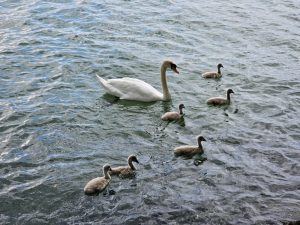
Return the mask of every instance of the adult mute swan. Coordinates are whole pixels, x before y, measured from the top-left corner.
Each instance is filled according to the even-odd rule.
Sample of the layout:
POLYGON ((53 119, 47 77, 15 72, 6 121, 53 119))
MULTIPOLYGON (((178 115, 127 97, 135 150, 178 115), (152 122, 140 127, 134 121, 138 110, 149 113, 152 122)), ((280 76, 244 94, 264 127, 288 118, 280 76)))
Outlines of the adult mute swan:
POLYGON ((111 175, 110 177, 109 171, 111 171, 111 166, 107 164, 106 163, 103 167, 103 171, 104 175, 103 177, 98 177, 93 179, 88 182, 84 188, 84 193, 87 195, 97 195, 101 192, 105 190, 111 180, 111 175))
POLYGON ((166 71, 169 68, 179 75, 176 64, 169 60, 165 60, 161 66, 161 77, 162 93, 161 93, 149 84, 143 81, 138 79, 125 77, 118 79, 112 79, 106 80, 97 75, 96 75, 106 92, 110 94, 118 97, 121 99, 140 101, 144 102, 163 101, 169 101, 171 98, 168 88, 167 84, 166 71))
POLYGON ((221 68, 220 70, 221 66, 223 69, 223 65, 222 64, 218 64, 217 66, 218 70, 217 72, 207 72, 202 74, 202 77, 207 78, 220 78, 222 77, 221 68))

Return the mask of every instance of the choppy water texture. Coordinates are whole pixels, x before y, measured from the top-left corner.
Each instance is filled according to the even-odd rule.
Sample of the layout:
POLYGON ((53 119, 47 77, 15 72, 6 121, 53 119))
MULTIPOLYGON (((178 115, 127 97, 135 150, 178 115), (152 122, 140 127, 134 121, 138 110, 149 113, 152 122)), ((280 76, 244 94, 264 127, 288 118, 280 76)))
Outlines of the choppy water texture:
POLYGON ((300 6, 298 0, 190 1, 175 0, 149 1, 134 0, 76 1, 7 0, 0 3, 0 200, 0 224, 210 224, 279 224, 283 221, 300 220, 300 191, 299 164, 300 136, 299 132, 300 98, 299 64, 300 48, 300 6), (142 79, 160 89, 159 67, 164 58, 172 58, 180 68, 180 76, 169 73, 169 85, 172 96, 172 102, 143 103, 124 101, 115 102, 111 96, 105 95, 94 74, 107 78, 128 76, 142 79), (123 165, 129 154, 136 154, 140 162, 136 178, 128 180, 114 178, 109 188, 115 191, 115 195, 88 197, 83 194, 83 188, 87 181, 101 174, 102 164, 123 165), (196 137, 201 133, 208 141, 204 143, 206 162, 196 167, 194 161, 173 157, 173 147, 184 144, 196 144, 196 137), (204 103, 208 97, 225 94, 227 87, 235 91, 232 104, 229 108, 209 107, 204 103), (177 108, 180 102, 186 105, 184 122, 167 124, 160 121, 160 116, 166 111, 177 108), (224 77, 218 81, 208 81, 201 78, 200 73, 216 68, 217 62, 224 65, 224 77))

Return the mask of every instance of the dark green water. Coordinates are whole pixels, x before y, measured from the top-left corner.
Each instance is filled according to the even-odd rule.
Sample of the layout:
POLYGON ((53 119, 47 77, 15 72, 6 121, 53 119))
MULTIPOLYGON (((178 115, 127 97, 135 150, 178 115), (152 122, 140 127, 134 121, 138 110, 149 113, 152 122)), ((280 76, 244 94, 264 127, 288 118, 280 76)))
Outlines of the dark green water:
POLYGON ((281 224, 280 220, 300 220, 300 179, 299 175, 300 143, 299 127, 300 104, 299 58, 300 54, 299 0, 275 1, 246 0, 241 2, 231 1, 116 1, 47 1, 0 1, 0 224, 281 224), (172 102, 141 103, 125 101, 114 102, 113 98, 105 94, 94 74, 99 75, 107 79, 127 76, 141 79, 160 89, 160 64, 166 58, 171 58, 180 68, 180 76, 167 73, 172 102), (128 180, 114 178, 109 186, 117 193, 113 195, 90 197, 84 195, 83 188, 87 181, 102 174, 102 164, 123 165, 129 154, 136 154, 140 162, 136 178, 128 180), (204 145, 206 162, 196 167, 193 160, 186 160, 172 156, 174 147, 184 144, 196 144, 196 138, 200 133, 208 140, 204 145), (232 88, 235 92, 232 103, 228 108, 210 107, 205 104, 207 98, 217 95, 224 95, 227 88, 232 88), (185 119, 180 123, 162 123, 160 117, 164 112, 177 109, 180 102, 185 104, 185 119), (201 78, 201 73, 215 68, 218 63, 224 64, 223 78, 218 81, 209 81, 201 78))

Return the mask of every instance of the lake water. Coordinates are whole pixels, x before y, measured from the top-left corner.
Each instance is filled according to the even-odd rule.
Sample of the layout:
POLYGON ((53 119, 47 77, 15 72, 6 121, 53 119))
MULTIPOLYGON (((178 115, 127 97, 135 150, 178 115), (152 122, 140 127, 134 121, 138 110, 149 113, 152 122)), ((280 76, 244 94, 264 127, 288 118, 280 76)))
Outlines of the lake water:
POLYGON ((300 127, 299 123, 300 107, 300 37, 300 7, 299 0, 187 1, 171 0, 151 1, 131 0, 75 1, 47 0, 5 0, 0 3, 0 224, 279 224, 283 221, 300 220, 300 127), (170 58, 180 67, 178 76, 168 71, 168 82, 172 98, 170 102, 143 103, 126 101, 116 101, 104 92, 95 75, 99 75, 107 79, 127 76, 141 79, 160 89, 160 65, 165 58, 170 58), (113 178, 110 185, 115 194, 92 197, 83 195, 83 187, 90 179, 102 175, 102 166, 106 163, 113 165, 124 165, 129 154, 136 154, 140 162, 136 177, 132 179, 113 178), (203 144, 207 160, 196 167, 193 159, 174 158, 173 148, 183 144, 196 144, 197 135, 203 135, 207 141, 203 144), (211 107, 204 104, 208 97, 224 95, 227 88, 234 89, 233 102, 229 107, 211 107), (176 110, 180 102, 185 104, 185 119, 179 123, 163 123, 159 118, 165 111, 176 110), (218 63, 223 63, 223 78, 217 81, 202 79, 201 73, 210 70, 215 70, 218 63))

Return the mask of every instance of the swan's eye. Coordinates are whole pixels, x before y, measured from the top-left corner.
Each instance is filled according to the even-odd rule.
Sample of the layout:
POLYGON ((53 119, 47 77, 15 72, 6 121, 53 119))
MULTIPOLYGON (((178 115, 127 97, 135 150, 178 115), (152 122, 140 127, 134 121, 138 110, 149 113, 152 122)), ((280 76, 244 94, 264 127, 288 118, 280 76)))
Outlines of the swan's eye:
POLYGON ((171 69, 174 70, 176 70, 176 65, 172 63, 171 65, 171 69))
POLYGON ((171 71, 172 69, 175 73, 179 74, 178 70, 177 72, 177 68, 176 64, 172 63, 170 65, 171 71))

